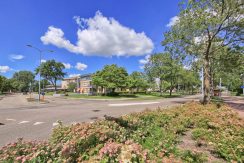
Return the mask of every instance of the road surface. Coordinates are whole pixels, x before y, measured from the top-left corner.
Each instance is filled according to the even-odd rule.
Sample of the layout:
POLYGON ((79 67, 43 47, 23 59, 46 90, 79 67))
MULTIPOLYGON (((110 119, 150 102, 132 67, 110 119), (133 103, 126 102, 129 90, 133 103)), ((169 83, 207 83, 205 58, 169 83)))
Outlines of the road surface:
POLYGON ((222 97, 224 101, 224 102, 230 106, 231 107, 238 112, 241 117, 244 118, 244 97, 230 96, 224 96, 222 97))
POLYGON ((176 105, 184 103, 188 101, 194 100, 198 100, 200 96, 190 96, 179 98, 172 98, 156 100, 106 100, 70 99, 49 97, 49 103, 41 104, 34 102, 27 102, 25 96, 21 95, 9 95, 0 100, 0 123, 3 123, 0 126, 0 147, 10 142, 16 141, 16 139, 22 137, 26 140, 47 140, 50 135, 53 128, 57 125, 56 121, 61 120, 65 124, 70 124, 80 122, 89 122, 104 117, 104 115, 115 116, 119 116, 133 112, 137 112, 145 110, 146 108, 153 109, 160 107, 164 107, 176 105))

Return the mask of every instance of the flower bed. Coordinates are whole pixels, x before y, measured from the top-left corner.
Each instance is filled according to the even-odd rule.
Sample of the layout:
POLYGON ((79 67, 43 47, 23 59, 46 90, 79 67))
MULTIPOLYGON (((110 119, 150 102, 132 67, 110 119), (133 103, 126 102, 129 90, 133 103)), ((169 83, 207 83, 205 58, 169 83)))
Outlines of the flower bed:
POLYGON ((178 148, 182 138, 186 132, 192 132, 192 139, 196 142, 196 146, 205 145, 206 149, 210 149, 214 156, 220 158, 224 161, 236 161, 241 162, 244 160, 243 156, 244 148, 244 121, 234 112, 226 106, 218 106, 214 104, 203 106, 197 103, 188 103, 188 104, 170 109, 165 110, 159 109, 153 111, 149 110, 124 116, 119 118, 105 117, 106 120, 102 120, 92 123, 85 123, 68 126, 64 126, 61 124, 53 130, 53 134, 48 142, 26 142, 21 139, 14 143, 9 144, 0 149, 0 162, 93 162, 172 162, 205 162, 209 161, 208 156, 203 152, 178 148))

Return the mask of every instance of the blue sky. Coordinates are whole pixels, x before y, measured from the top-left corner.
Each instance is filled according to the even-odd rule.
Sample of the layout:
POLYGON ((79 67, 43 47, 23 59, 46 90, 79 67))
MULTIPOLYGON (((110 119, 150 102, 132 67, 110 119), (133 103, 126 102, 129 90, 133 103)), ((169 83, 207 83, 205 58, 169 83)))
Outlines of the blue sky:
POLYGON ((67 64, 65 71, 67 75, 90 73, 102 68, 106 64, 117 64, 126 68, 130 74, 133 71, 143 71, 139 68, 146 62, 147 55, 154 52, 163 51, 160 43, 163 37, 162 33, 168 29, 167 25, 178 12, 178 4, 179 0, 155 0, 151 1, 145 0, 103 0, 74 0, 70 1, 60 0, 54 0, 50 1, 46 0, 1 0, 0 3, 0 64, 0 74, 10 78, 15 71, 26 70, 34 71, 38 64, 39 60, 38 52, 33 49, 26 47, 26 44, 31 44, 42 49, 49 49, 54 51, 54 53, 43 53, 42 60, 54 59, 67 64))

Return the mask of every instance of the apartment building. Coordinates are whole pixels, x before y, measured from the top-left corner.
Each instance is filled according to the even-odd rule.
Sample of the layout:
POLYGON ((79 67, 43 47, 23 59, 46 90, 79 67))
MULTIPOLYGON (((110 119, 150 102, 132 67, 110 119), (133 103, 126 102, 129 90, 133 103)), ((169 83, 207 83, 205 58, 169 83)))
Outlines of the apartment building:
POLYGON ((85 75, 75 76, 77 77, 64 78, 61 85, 63 89, 68 89, 68 85, 71 83, 76 83, 77 85, 76 89, 73 91, 81 94, 93 95, 96 91, 95 86, 93 86, 91 81, 93 80, 91 78, 92 74, 83 74, 85 75))

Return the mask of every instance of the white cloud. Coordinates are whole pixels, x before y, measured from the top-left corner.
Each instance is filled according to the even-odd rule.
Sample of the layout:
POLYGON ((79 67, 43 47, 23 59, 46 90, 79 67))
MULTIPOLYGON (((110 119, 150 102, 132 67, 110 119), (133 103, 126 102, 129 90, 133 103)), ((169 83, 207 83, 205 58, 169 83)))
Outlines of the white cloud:
POLYGON ((73 18, 78 26, 82 28, 86 28, 84 27, 86 26, 84 22, 85 22, 85 19, 84 18, 80 18, 80 16, 74 16, 73 18))
POLYGON ((144 59, 140 59, 139 62, 140 64, 144 64, 148 63, 149 59, 150 59, 150 55, 146 55, 144 59))
POLYGON ((88 66, 86 64, 78 62, 75 67, 77 70, 81 70, 81 71, 85 70, 88 66))
POLYGON ((169 27, 173 26, 179 21, 179 17, 177 16, 173 16, 175 17, 170 18, 170 20, 168 24, 165 26, 169 27))
POLYGON ((143 58, 145 59, 140 59, 139 62, 139 64, 142 64, 138 67, 141 69, 144 69, 145 63, 146 65, 149 61, 150 57, 150 55, 147 55, 143 58))
POLYGON ((24 58, 24 56, 23 55, 19 55, 13 54, 9 56, 11 58, 9 59, 13 61, 16 60, 20 60, 24 58))
POLYGON ((45 59, 41 59, 41 63, 45 63, 47 61, 45 59))
POLYGON ((69 69, 72 68, 71 64, 69 63, 62 63, 65 67, 65 69, 69 69))
POLYGON ((8 66, 0 66, 0 73, 5 73, 11 70, 12 69, 8 66))
POLYGON ((78 29, 77 34, 78 39, 76 44, 73 44, 68 40, 64 37, 64 33, 62 29, 50 26, 44 36, 41 37, 41 41, 45 44, 51 44, 56 46, 60 48, 64 48, 71 52, 85 55, 89 56, 93 55, 102 56, 139 56, 147 54, 151 52, 154 46, 152 40, 146 36, 144 32, 137 33, 132 29, 122 25, 116 20, 113 18, 108 18, 102 15, 102 13, 98 11, 93 18, 86 19, 75 16, 74 18, 76 22, 83 29, 78 29))
POLYGON ((80 76, 82 74, 70 74, 69 76, 70 78, 80 76))

